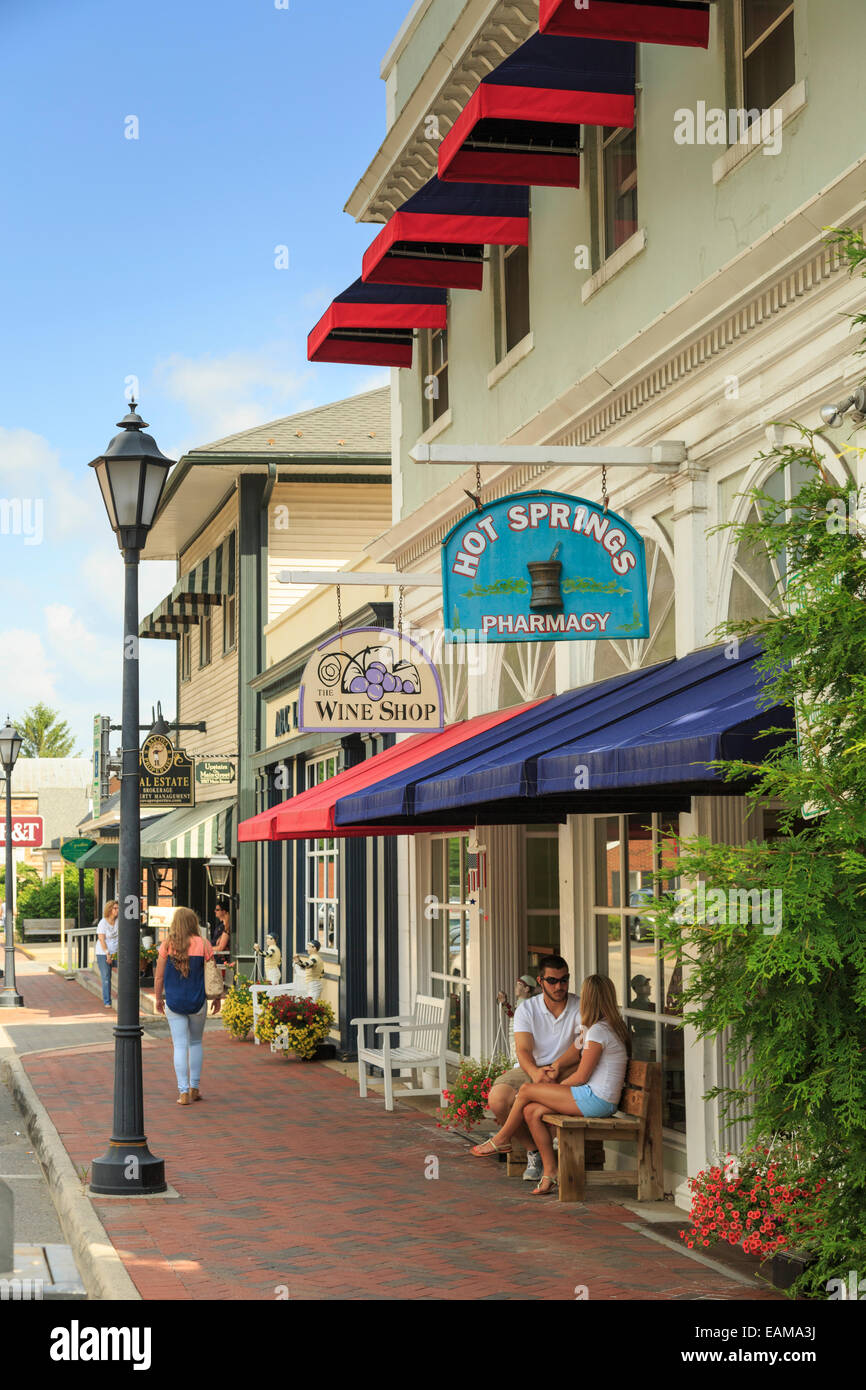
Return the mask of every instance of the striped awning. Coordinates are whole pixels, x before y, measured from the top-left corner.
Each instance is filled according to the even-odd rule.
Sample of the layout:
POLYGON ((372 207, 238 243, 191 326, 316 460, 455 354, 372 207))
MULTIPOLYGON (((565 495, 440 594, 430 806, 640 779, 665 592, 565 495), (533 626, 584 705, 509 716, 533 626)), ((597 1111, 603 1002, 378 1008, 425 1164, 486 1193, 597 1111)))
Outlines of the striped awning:
POLYGON ((206 801, 193 808, 184 808, 168 813, 153 825, 142 839, 142 856, 148 859, 180 860, 209 858, 215 851, 219 842, 228 856, 234 858, 237 853, 236 827, 237 823, 237 803, 235 798, 206 801))
POLYGON ((235 591, 236 557, 236 532, 232 531, 214 551, 181 578, 167 597, 140 623, 139 637, 167 640, 175 640, 198 623, 214 607, 222 603, 225 597, 235 591))

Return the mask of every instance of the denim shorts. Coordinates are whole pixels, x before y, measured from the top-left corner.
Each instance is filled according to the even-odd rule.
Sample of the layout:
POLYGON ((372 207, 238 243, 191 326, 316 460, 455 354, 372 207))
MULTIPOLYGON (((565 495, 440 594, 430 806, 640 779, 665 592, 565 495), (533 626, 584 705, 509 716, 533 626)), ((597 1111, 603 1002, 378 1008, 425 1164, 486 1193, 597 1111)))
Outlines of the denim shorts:
POLYGON ((571 1093, 582 1115, 588 1118, 608 1118, 614 1115, 618 1108, 618 1103, 605 1100, 595 1095, 588 1083, 583 1085, 570 1087, 571 1093))

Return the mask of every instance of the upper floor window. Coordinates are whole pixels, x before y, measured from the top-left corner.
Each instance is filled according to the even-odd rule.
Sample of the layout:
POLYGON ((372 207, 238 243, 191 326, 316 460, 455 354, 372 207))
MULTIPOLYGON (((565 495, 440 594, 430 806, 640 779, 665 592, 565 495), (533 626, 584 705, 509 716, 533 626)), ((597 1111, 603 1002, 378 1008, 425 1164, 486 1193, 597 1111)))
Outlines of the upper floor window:
POLYGON ((235 541, 236 532, 232 532, 224 546, 224 562, 227 566, 226 591, 223 600, 223 654, 227 653, 235 647, 237 638, 237 611, 235 541))
POLYGON ((501 360, 530 333, 529 248, 525 246, 499 247, 498 306, 497 360, 501 360))
POLYGON ((448 354, 448 329, 427 330, 423 360, 424 383, 423 402, 423 421, 425 430, 429 428, 449 409, 448 354))
POLYGON ((599 133, 600 144, 601 222, 602 260, 607 259, 626 241, 638 231, 638 183, 636 133, 634 129, 604 128, 599 133))
POLYGON ((180 673, 181 681, 188 681, 191 677, 191 633, 187 630, 180 635, 180 673))
POLYGON ((199 666, 204 667, 210 664, 212 657, 212 615, 209 610, 201 619, 199 630, 200 634, 199 653, 199 666))
POLYGON ((770 108, 795 83, 794 0, 739 0, 739 56, 740 95, 743 108, 748 112, 761 112, 770 108))

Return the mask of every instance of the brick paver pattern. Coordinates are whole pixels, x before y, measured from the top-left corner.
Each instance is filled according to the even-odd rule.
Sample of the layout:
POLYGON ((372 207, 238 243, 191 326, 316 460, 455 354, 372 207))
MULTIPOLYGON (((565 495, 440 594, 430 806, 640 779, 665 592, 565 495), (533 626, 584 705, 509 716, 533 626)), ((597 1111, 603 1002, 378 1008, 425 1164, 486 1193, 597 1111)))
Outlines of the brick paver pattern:
MULTIPOLYGON (((778 1295, 744 1287, 627 1227, 635 1214, 603 1197, 573 1206, 530 1196, 531 1185, 506 1177, 504 1164, 469 1159, 466 1143, 407 1105, 387 1114, 380 1096, 360 1100, 357 1084, 323 1065, 288 1062, 268 1049, 207 1030, 201 1103, 179 1108, 169 1041, 144 1040, 145 1128, 152 1153, 165 1158, 167 1179, 181 1200, 92 1200, 100 1218, 144 1299, 573 1300, 582 1285, 591 1300, 767 1299, 778 1295)), ((26 1055, 23 1062, 75 1165, 82 1168, 104 1152, 112 1122, 113 1046, 26 1055)), ((26 1003, 54 1018, 103 1012, 80 986, 57 977, 25 971, 19 984, 26 1003)))

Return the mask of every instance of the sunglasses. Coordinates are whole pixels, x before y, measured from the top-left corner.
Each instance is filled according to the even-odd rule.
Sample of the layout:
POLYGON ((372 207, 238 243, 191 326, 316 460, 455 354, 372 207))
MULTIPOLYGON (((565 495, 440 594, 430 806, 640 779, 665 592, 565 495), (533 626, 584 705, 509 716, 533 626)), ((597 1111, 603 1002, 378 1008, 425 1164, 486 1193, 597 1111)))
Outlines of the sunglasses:
POLYGON ((541 977, 543 983, 546 983, 552 986, 563 985, 567 985, 570 980, 570 974, 567 974, 561 977, 549 977, 547 976, 541 977))

